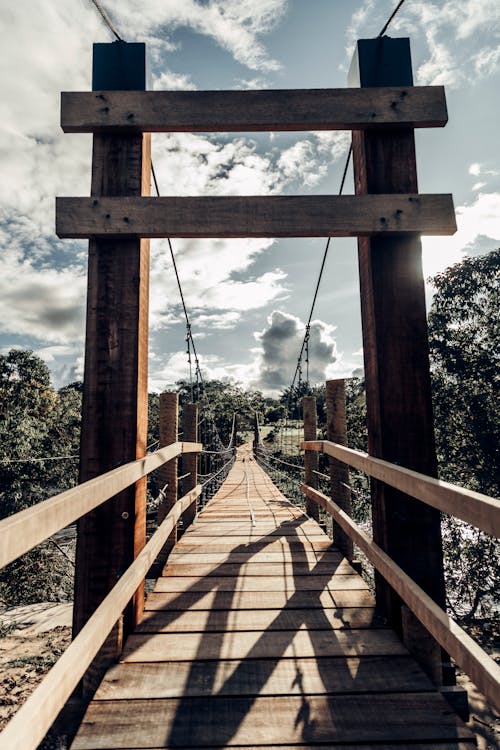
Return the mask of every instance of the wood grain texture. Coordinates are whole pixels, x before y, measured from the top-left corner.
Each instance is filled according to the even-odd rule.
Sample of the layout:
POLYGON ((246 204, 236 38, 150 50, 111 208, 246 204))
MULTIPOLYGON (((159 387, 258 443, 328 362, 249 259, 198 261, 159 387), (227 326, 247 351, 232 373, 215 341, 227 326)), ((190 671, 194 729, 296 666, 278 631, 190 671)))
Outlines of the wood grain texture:
POLYGON ((281 609, 285 606, 290 609, 295 608, 301 609, 351 607, 374 607, 374 600, 368 590, 360 589, 349 589, 333 591, 329 589, 320 592, 302 591, 295 591, 290 595, 282 591, 274 592, 239 592, 236 597, 233 591, 223 591, 217 590, 158 593, 154 592, 148 595, 145 605, 146 610, 176 609, 205 610, 226 610, 281 609))
MULTIPOLYGON (((127 640, 122 656, 123 662, 191 661, 196 658, 207 660, 282 658, 308 657, 380 655, 407 655, 407 650, 391 630, 308 631, 304 625, 299 629, 288 631, 243 631, 235 633, 177 633, 133 634, 127 640)), ((280 617, 279 611, 275 617, 280 617)))
POLYGON ((384 742, 434 741, 467 738, 469 733, 438 693, 410 694, 330 696, 282 696, 278 697, 190 698, 166 700, 94 701, 73 744, 72 750, 155 747, 167 748, 186 747, 228 747, 251 744, 261 747, 277 744, 384 742))
MULTIPOLYGON (((320 542, 311 543, 303 536, 305 524, 310 534, 317 526, 307 519, 286 524, 293 534, 278 537, 261 530, 251 535, 227 537, 224 523, 209 523, 215 534, 207 535, 203 523, 195 523, 176 546, 171 562, 146 601, 146 610, 136 632, 128 639, 121 663, 111 668, 89 708, 72 750, 176 748, 269 747, 354 748, 362 742, 365 748, 379 746, 434 748, 437 740, 458 750, 458 739, 471 737, 392 631, 375 617, 374 601, 358 575, 353 577, 326 535, 319 535, 320 542), (174 573, 193 571, 193 565, 206 567, 196 577, 174 573), (299 572, 301 564, 317 570, 314 576, 299 572), (205 575, 220 569, 239 575, 205 575), (159 589, 180 587, 186 590, 158 593, 159 589), (284 575, 269 576, 278 564, 284 575), (268 575, 247 574, 256 567, 268 575), (301 582, 308 581, 316 588, 303 589, 301 582), (277 589, 249 591, 256 582, 259 588, 277 589), (275 556, 285 555, 288 559, 276 561, 275 556)), ((258 489, 249 484, 249 501, 264 499, 271 516, 282 496, 254 461, 250 473, 258 489)), ((247 460, 247 447, 241 447, 227 483, 211 502, 212 507, 234 512, 230 490, 240 484, 243 457, 247 460)))
POLYGON ((201 444, 177 443, 103 474, 0 521, 0 567, 4 566, 44 540, 125 489, 183 452, 198 451, 202 448, 201 444))
POLYGON ((154 132, 216 132, 302 130, 347 130, 374 127, 441 127, 447 123, 447 111, 443 86, 415 88, 405 87, 363 90, 343 89, 312 89, 227 91, 81 92, 63 92, 61 96, 61 125, 64 132, 97 132, 111 130, 134 130, 154 132))
POLYGON ((370 692, 380 693, 429 691, 433 689, 429 680, 410 657, 365 656, 360 658, 354 657, 324 658, 320 660, 314 658, 295 660, 288 659, 250 660, 243 663, 237 660, 222 661, 214 670, 214 663, 201 660, 194 662, 122 663, 110 669, 95 696, 95 700, 149 699, 191 697, 213 695, 297 695, 302 692, 308 695, 370 692))
POLYGON ((35 750, 79 683, 123 611, 140 585, 183 511, 195 502, 201 491, 201 487, 197 486, 186 496, 180 499, 142 550, 99 605, 63 654, 28 699, 21 707, 0 735, 0 750, 35 750))
POLYGON ((342 574, 356 575, 354 569, 346 562, 334 564, 314 562, 310 563, 297 560, 274 563, 254 563, 250 561, 246 563, 236 563, 238 562, 203 564, 199 563, 177 564, 169 561, 164 570, 164 575, 170 575, 174 577, 189 576, 189 577, 236 576, 268 577, 313 576, 327 577, 342 574))
POLYGON ((373 235, 398 235, 410 233, 419 233, 427 235, 452 235, 457 231, 452 196, 447 194, 417 194, 408 192, 394 195, 332 196, 246 196, 123 198, 96 197, 90 198, 61 197, 56 199, 56 232, 59 238, 98 238, 141 237, 146 238, 185 237, 189 238, 316 237, 369 237, 373 235))
POLYGON ((373 627, 383 627, 383 622, 376 616, 374 608, 365 607, 301 609, 289 607, 281 611, 280 617, 277 617, 277 610, 268 609, 247 611, 243 610, 206 610, 203 615, 199 610, 177 611, 173 609, 166 611, 145 611, 135 633, 186 632, 224 632, 278 630, 289 630, 297 628, 306 623, 308 629, 317 630, 346 629, 373 627))
MULTIPOLYGON (((427 333, 427 319, 421 243, 418 236, 392 237, 380 236, 358 238, 358 252, 368 433, 368 451, 374 456, 432 476, 437 476, 437 462, 435 450, 427 333)), ((373 531, 376 542, 441 605, 445 607, 445 594, 439 512, 375 480, 371 483, 373 531)), ((414 130, 410 127, 392 132, 354 130, 352 139, 355 194, 359 196, 418 191, 414 130)), ((402 81, 407 74, 396 54, 389 56, 390 63, 378 63, 384 54, 381 48, 379 57, 367 63, 372 67, 371 84, 402 81)), ((401 633, 400 601, 376 574, 377 602, 401 633)), ((359 43, 354 51, 360 66, 368 60, 368 54, 359 43)), ((386 38, 378 44, 390 49, 391 40, 386 38)))
POLYGON ((439 607, 425 591, 420 587, 369 537, 337 506, 326 496, 314 489, 301 485, 302 489, 312 499, 314 499, 331 514, 370 560, 383 578, 408 606, 425 628, 464 670, 496 709, 500 711, 500 667, 443 609, 439 607))
POLYGON ((266 577, 254 576, 215 576, 200 577, 178 576, 165 576, 158 580, 155 587, 155 592, 161 593, 168 592, 200 592, 214 590, 221 591, 246 592, 285 591, 289 592, 300 591, 336 591, 349 589, 356 590, 367 590, 367 585, 358 574, 333 576, 329 573, 325 575, 311 576, 270 576, 266 577))
MULTIPOLYGON (((321 451, 353 467, 365 472, 370 476, 387 484, 441 511, 459 518, 493 536, 500 537, 500 500, 432 477, 392 463, 330 441, 315 441, 307 443, 308 450, 321 451)), ((304 449, 306 443, 302 443, 304 449)))

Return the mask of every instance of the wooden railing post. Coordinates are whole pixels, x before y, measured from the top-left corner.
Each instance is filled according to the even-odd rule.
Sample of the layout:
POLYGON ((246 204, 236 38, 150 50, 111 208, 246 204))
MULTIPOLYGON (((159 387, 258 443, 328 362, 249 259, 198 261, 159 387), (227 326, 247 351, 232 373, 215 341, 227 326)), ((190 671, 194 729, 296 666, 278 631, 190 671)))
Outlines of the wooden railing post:
MULTIPOLYGON (((183 441, 194 442, 198 442, 198 404, 188 403, 183 405, 182 414, 182 425, 183 441)), ((182 474, 190 474, 181 483, 181 494, 183 496, 197 485, 197 472, 198 454, 185 454, 182 458, 182 474)), ((196 502, 182 516, 183 530, 185 530, 193 521, 196 515, 196 502)))
MULTIPOLYGON (((125 238, 93 239, 89 243, 87 313, 80 463, 80 483, 118 466, 145 456, 147 433, 147 373, 149 270, 149 241, 130 237, 125 238)), ((73 631, 74 637, 145 544, 146 482, 144 478, 79 521, 77 540, 73 631)), ((123 135, 108 133, 93 136, 91 196, 133 196, 150 195, 150 135, 137 133, 123 135)), ((126 89, 145 89, 145 44, 94 44, 93 73, 93 90, 126 89)), ((124 615, 123 631, 126 636, 143 610, 143 590, 141 586, 124 615)), ((120 628, 115 628, 107 643, 107 650, 111 655, 120 653, 122 639, 120 628)))
MULTIPOLYGON (((170 445, 178 440, 179 408, 178 392, 167 392, 159 395, 159 447, 170 445)), ((162 491, 158 511, 158 524, 160 524, 177 501, 178 497, 178 459, 174 458, 162 466, 158 471, 159 486, 162 491)), ((162 557, 166 557, 177 541, 176 527, 175 526, 162 552, 162 557)))
MULTIPOLYGON (((421 242, 417 233, 390 237, 383 235, 360 238, 358 243, 368 427, 368 451, 372 455, 431 476, 438 476, 434 439, 424 283, 422 271, 421 242)), ((373 529, 374 539, 408 575, 445 609, 445 596, 439 512, 375 480, 372 484, 373 529)), ((383 193, 418 193, 414 131, 404 129, 353 131, 353 157, 356 195, 383 193)), ((350 74, 350 85, 364 87, 400 85, 412 88, 413 82, 409 39, 381 38, 358 41, 350 74)), ((376 578, 377 603, 394 627, 401 631, 401 601, 378 574, 376 578)))
MULTIPOLYGON (((304 431, 304 440, 317 440, 317 422, 316 399, 314 396, 305 396, 302 401, 303 409, 304 431)), ((317 485, 317 478, 314 472, 318 470, 318 453, 306 450, 304 456, 305 478, 305 483, 315 489, 317 485)), ((308 498, 306 498, 306 514, 319 521, 319 506, 308 498)))
MULTIPOLYGON (((326 381, 327 440, 347 446, 346 406, 345 399, 345 381, 341 379, 326 381)), ((351 495, 349 487, 349 470, 347 464, 329 456, 331 488, 331 496, 333 501, 351 517, 351 495)), ((335 521, 333 521, 333 541, 348 561, 353 561, 353 543, 349 537, 335 521)))
POLYGON ((253 449, 254 453, 258 450, 259 444, 260 443, 259 424, 258 419, 259 421, 259 414, 255 410, 254 415, 254 432, 253 449))

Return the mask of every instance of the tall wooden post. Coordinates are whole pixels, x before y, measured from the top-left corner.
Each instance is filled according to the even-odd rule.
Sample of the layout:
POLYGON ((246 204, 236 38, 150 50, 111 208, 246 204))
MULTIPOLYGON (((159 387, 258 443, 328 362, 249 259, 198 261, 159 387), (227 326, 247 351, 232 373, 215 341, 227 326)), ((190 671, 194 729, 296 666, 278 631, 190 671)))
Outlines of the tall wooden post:
MULTIPOLYGON (((182 429, 184 442, 198 442, 198 404, 184 404, 182 411, 182 429)), ((189 476, 182 480, 182 487, 181 494, 184 495, 196 486, 197 482, 197 469, 198 455, 194 453, 182 455, 182 474, 189 473, 189 476)), ((184 529, 188 527, 193 521, 196 515, 196 503, 193 503, 185 512, 182 517, 183 525, 184 529)))
MULTIPOLYGON (((149 265, 149 241, 132 238, 90 240, 89 247, 87 314, 80 464, 80 482, 84 481, 145 455, 147 432, 147 372, 149 265)), ((73 634, 77 633, 145 544, 146 484, 145 478, 85 516, 78 523, 73 634)), ((108 134, 94 135, 91 196, 133 196, 150 195, 150 136, 137 133, 128 135, 108 134)), ((93 90, 145 89, 145 44, 115 43, 94 45, 93 90)), ((123 624, 124 635, 129 632, 143 608, 143 591, 141 587, 125 614, 123 624)), ((121 650, 121 628, 115 628, 107 643, 107 653, 116 654, 121 650)), ((105 107, 106 91, 100 95, 105 107)))
POLYGON ((260 437, 259 432, 259 421, 258 423, 259 416, 258 412, 254 412, 254 434, 253 447, 253 451, 256 452, 259 446, 260 437))
MULTIPOLYGON (((179 421, 178 392, 160 393, 159 402, 159 443, 160 447, 168 446, 178 440, 178 425, 179 421)), ((163 491, 158 510, 158 524, 160 524, 177 501, 178 497, 178 459, 174 458, 162 466, 158 471, 159 484, 163 491)), ((175 525, 162 552, 162 557, 172 549, 177 540, 177 530, 175 525)))
MULTIPOLYGON (((326 381, 327 440, 346 446, 347 442, 347 435, 345 389, 345 381, 341 379, 326 381)), ((332 500, 350 516, 352 511, 351 504, 351 495, 349 487, 349 470, 346 464, 332 457, 329 457, 332 500)), ((333 540, 341 552, 350 562, 353 558, 353 544, 348 536, 334 520, 333 522, 333 540)))
MULTIPOLYGON (((389 237, 383 235, 358 239, 360 280, 369 442, 369 452, 375 456, 434 477, 437 473, 430 381, 426 313, 420 239, 416 234, 389 237)), ((439 512, 379 482, 372 482, 373 530, 375 540, 441 607, 445 606, 445 597, 439 512)), ((357 195, 368 193, 418 193, 414 135, 413 129, 379 130, 353 131, 355 191, 357 195)), ((413 85, 409 39, 382 38, 358 41, 348 83, 360 87, 413 85)), ((401 602, 381 578, 376 576, 377 602, 396 628, 401 628, 401 602)))
MULTIPOLYGON (((313 396, 305 396, 302 401, 303 409, 304 431, 304 441, 317 440, 317 421, 316 398, 313 396)), ((305 478, 305 484, 313 487, 317 487, 317 478, 314 472, 318 470, 318 455, 316 451, 306 451, 304 456, 305 478)), ((308 498, 306 500, 306 514, 319 521, 319 506, 308 498)))

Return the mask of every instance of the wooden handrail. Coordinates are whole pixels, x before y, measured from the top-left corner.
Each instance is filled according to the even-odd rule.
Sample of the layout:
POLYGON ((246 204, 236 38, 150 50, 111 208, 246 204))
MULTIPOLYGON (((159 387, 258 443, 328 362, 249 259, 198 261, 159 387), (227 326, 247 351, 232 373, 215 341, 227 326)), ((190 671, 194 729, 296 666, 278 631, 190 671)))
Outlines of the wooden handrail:
POLYGON ((21 511, 0 521, 0 569, 6 565, 115 495, 162 465, 183 453, 200 452, 203 446, 199 443, 177 442, 126 464, 21 511))
POLYGON ((65 133, 115 131, 122 132, 234 132, 257 131, 356 130, 367 128, 402 127, 443 127, 448 118, 443 86, 423 87, 401 87, 278 90, 174 91, 123 91, 63 92, 61 96, 61 126, 65 133))
POLYGON ((177 502, 141 552, 95 611, 78 635, 24 704, 15 715, 0 735, 0 750, 35 750, 76 687, 144 577, 158 555, 180 517, 200 495, 202 488, 198 485, 177 502))
POLYGON ((459 518, 493 536, 500 537, 500 500, 489 496, 448 483, 371 456, 364 452, 359 451, 328 441, 306 441, 301 444, 301 448, 305 450, 323 452, 419 500, 441 511, 459 518))
POLYGON ((364 532, 357 525, 340 507, 322 493, 302 483, 300 487, 309 499, 314 500, 330 514, 349 537, 364 553, 378 571, 408 606, 433 637, 458 663, 497 710, 500 710, 500 668, 462 628, 452 619, 364 532))

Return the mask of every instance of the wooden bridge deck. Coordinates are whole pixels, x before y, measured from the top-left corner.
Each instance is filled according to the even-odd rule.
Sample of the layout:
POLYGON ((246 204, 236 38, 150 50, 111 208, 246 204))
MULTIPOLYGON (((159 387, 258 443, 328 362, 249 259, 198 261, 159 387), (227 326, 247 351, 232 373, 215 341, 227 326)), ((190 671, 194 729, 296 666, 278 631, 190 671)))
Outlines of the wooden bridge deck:
POLYGON ((474 747, 474 739, 395 636, 376 619, 372 597, 361 577, 349 566, 315 522, 307 518, 279 492, 265 472, 253 461, 248 447, 242 447, 225 484, 178 543, 146 604, 146 611, 135 633, 127 641, 121 662, 109 670, 88 709, 71 750, 247 747, 313 748, 426 748, 463 750, 474 747))

